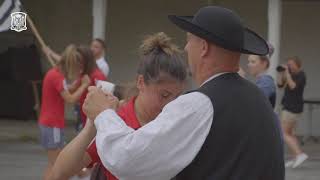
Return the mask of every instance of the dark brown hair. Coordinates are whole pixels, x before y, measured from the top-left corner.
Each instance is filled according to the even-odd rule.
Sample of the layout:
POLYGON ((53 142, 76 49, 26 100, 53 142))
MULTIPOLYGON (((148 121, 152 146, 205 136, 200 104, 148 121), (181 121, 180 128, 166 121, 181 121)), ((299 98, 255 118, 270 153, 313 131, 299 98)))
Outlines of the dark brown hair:
POLYGON ((101 45, 105 50, 106 46, 105 41, 99 38, 96 38, 92 40, 92 42, 96 41, 101 44, 101 45))
POLYGON ((146 83, 150 83, 151 81, 157 83, 171 79, 176 80, 183 83, 186 79, 187 73, 186 69, 186 65, 182 57, 182 52, 176 45, 171 42, 171 38, 164 33, 160 32, 153 35, 148 36, 144 39, 140 48, 141 61, 139 65, 137 73, 143 76, 146 83))
POLYGON ((81 45, 82 46, 77 47, 77 51, 81 56, 83 64, 83 74, 88 74, 89 76, 96 67, 96 65, 93 54, 89 47, 81 45))

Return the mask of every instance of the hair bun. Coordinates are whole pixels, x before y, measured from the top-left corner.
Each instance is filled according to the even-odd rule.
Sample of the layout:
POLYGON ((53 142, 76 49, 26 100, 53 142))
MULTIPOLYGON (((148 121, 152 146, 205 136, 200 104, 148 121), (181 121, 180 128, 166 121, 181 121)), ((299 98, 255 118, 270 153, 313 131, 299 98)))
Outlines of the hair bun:
POLYGON ((153 35, 150 35, 145 38, 141 46, 140 45, 140 50, 142 54, 142 55, 146 55, 156 50, 161 50, 167 54, 168 55, 173 55, 174 53, 181 52, 178 47, 171 42, 171 38, 168 36, 163 32, 160 32, 153 35))

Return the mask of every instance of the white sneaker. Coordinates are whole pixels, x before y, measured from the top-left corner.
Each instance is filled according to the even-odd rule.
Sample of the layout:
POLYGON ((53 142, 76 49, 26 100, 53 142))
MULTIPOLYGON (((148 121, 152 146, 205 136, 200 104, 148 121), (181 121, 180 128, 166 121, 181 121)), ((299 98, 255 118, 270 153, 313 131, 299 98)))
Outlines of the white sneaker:
POLYGON ((285 167, 287 168, 292 167, 295 162, 295 159, 291 159, 293 160, 290 160, 285 163, 285 167))
POLYGON ((293 165, 292 164, 292 168, 296 168, 300 165, 306 160, 308 159, 308 155, 307 155, 304 153, 301 154, 297 156, 295 161, 293 165))

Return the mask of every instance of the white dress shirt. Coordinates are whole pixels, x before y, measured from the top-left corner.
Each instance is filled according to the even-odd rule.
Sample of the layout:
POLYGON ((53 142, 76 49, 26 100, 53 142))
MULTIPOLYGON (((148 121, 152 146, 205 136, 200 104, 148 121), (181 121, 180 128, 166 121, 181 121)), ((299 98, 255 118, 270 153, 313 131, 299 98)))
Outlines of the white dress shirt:
POLYGON ((108 77, 108 75, 110 71, 110 70, 109 66, 104 57, 99 58, 101 59, 96 60, 96 63, 101 72, 106 76, 104 77, 108 77))
MULTIPOLYGON (((214 113, 213 107, 210 98, 199 92, 193 92, 188 94, 182 95, 175 100, 167 104, 157 118, 140 128, 135 130, 127 126, 114 110, 108 109, 99 114, 95 120, 95 125, 97 129, 96 142, 97 150, 100 158, 104 166, 117 177, 122 180, 168 180, 174 177, 189 164, 195 157, 201 148, 210 130, 214 113)), ((206 82, 222 74, 222 73, 209 78, 206 82)))

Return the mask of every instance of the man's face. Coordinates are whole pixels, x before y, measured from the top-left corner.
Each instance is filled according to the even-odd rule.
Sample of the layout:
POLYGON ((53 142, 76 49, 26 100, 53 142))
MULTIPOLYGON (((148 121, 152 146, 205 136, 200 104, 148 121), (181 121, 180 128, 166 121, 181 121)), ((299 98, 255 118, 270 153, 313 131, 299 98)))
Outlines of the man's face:
POLYGON ((198 65, 200 60, 201 54, 201 39, 197 37, 190 33, 187 33, 187 43, 184 49, 187 53, 188 57, 188 64, 193 75, 194 77, 197 73, 198 71, 198 65))
POLYGON ((301 70, 300 69, 296 63, 292 60, 289 60, 287 63, 287 65, 289 69, 290 72, 293 73, 297 73, 301 70))
POLYGON ((95 58, 98 58, 103 55, 104 48, 103 47, 98 41, 93 41, 90 46, 90 50, 91 49, 93 54, 95 58))

